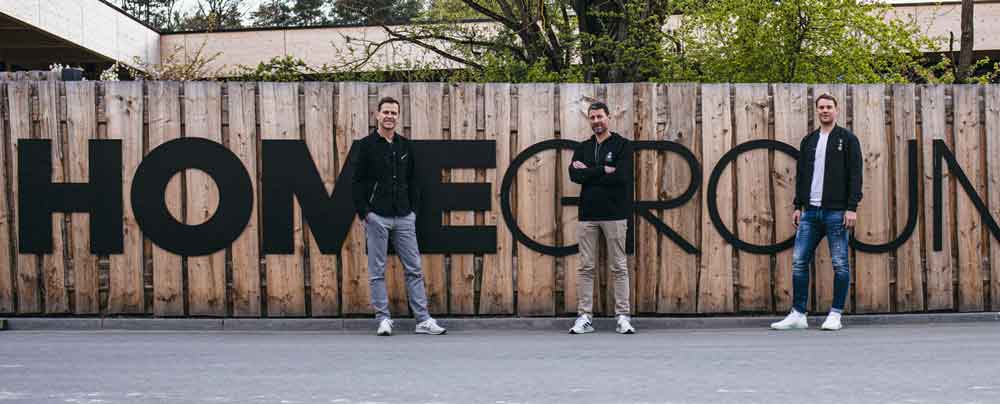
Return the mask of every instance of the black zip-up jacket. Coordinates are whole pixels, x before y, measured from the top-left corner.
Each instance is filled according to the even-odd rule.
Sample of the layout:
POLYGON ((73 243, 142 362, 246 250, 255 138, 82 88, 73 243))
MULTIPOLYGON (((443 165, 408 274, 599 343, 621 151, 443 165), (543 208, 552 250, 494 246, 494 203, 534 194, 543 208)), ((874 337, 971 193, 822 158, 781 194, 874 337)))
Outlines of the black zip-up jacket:
POLYGON ((599 144, 594 136, 578 145, 575 150, 569 169, 570 180, 582 185, 578 210, 579 221, 625 220, 631 216, 633 208, 633 147, 632 142, 616 133, 612 132, 609 138, 599 144), (572 168, 572 161, 580 161, 588 166, 584 169, 572 168), (605 173, 604 166, 615 167, 616 171, 610 174, 605 173))
MULTIPOLYGON (((821 207, 827 209, 856 211, 862 197, 863 158, 859 140, 851 131, 836 125, 828 136, 826 150, 822 200, 821 207)), ((796 189, 794 205, 797 209, 803 209, 809 205, 816 150, 820 131, 817 129, 805 137, 800 144, 800 157, 797 162, 796 189)))
POLYGON ((372 211, 381 216, 396 217, 406 216, 411 212, 417 212, 420 205, 420 189, 418 185, 411 140, 398 134, 394 134, 394 140, 390 144, 375 130, 359 142, 355 162, 355 169, 352 180, 352 191, 356 212, 362 220, 372 211))

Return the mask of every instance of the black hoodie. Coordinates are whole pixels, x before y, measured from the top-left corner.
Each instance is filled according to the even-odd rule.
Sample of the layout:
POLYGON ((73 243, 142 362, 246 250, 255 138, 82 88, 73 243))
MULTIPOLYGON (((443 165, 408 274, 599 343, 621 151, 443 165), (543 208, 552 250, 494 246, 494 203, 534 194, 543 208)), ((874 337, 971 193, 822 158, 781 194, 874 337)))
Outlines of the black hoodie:
POLYGON ((582 185, 579 204, 579 221, 588 221, 626 220, 631 216, 633 208, 633 149, 631 141, 613 132, 604 142, 598 143, 595 136, 579 144, 575 150, 569 169, 570 179, 574 182, 582 185), (572 168, 572 161, 580 161, 588 166, 584 169, 572 168), (605 173, 604 166, 615 167, 616 171, 610 174, 605 173))

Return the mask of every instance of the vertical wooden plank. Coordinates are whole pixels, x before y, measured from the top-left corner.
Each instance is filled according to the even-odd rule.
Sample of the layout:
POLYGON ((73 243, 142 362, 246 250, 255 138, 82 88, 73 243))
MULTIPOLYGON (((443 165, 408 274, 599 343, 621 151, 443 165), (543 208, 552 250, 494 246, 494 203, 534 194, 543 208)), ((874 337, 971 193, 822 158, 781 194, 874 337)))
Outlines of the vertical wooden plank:
MULTIPOLYGON (((53 213, 51 217, 52 222, 53 248, 52 253, 42 255, 42 270, 45 298, 45 313, 54 314, 65 313, 69 311, 69 298, 66 286, 66 264, 64 252, 66 245, 63 231, 66 214, 62 213, 53 213)), ((58 81, 45 81, 36 83, 38 92, 39 120, 39 134, 41 139, 47 139, 52 141, 52 183, 65 183, 65 174, 63 160, 63 143, 60 134, 60 119, 58 81)))
MULTIPOLYGON (((702 211, 706 212, 701 221, 702 253, 699 280, 699 291, 697 304, 699 313, 728 313, 734 311, 733 269, 733 248, 722 237, 712 223, 708 214, 708 203, 715 202, 723 225, 733 231, 734 217, 733 179, 734 165, 723 171, 720 177, 715 201, 708 201, 709 192, 702 192, 701 201, 702 211)), ((702 87, 702 134, 703 142, 702 177, 707 183, 712 171, 726 152, 733 148, 732 123, 732 116, 730 108, 730 84, 706 84, 702 87)))
MULTIPOLYGON (((89 150, 88 141, 97 138, 97 124, 95 108, 96 93, 94 82, 67 82, 65 86, 66 90, 67 120, 67 152, 65 157, 69 170, 69 182, 84 183, 89 182, 89 150)), ((86 213, 72 213, 70 219, 71 259, 74 277, 74 305, 76 314, 96 314, 100 312, 99 295, 98 257, 90 253, 90 234, 89 225, 90 215, 86 213)))
MULTIPOLYGON (((910 200, 908 188, 910 181, 917 181, 918 189, 923 186, 920 174, 909 172, 908 141, 917 140, 915 86, 911 84, 892 86, 892 122, 894 142, 895 176, 895 189, 893 193, 896 201, 895 218, 895 234, 899 234, 907 225, 907 214, 910 204, 917 204, 918 212, 922 211, 920 199, 910 200)), ((923 281, 923 268, 920 243, 923 226, 922 216, 918 213, 918 219, 912 236, 896 250, 896 312, 922 311, 924 306, 923 281)))
POLYGON ((107 131, 109 139, 116 139, 122 142, 122 165, 124 213, 124 253, 110 256, 108 313, 142 313, 144 304, 142 279, 143 267, 142 236, 130 204, 133 175, 142 158, 143 152, 142 111, 144 107, 143 101, 142 82, 122 82, 105 82, 105 90, 107 117, 107 131))
MULTIPOLYGON (((7 84, 8 96, 8 109, 10 133, 9 135, 12 146, 8 154, 12 160, 11 166, 12 170, 11 181, 12 192, 11 197, 13 209, 11 213, 13 233, 15 234, 15 240, 19 240, 18 231, 18 214, 19 208, 17 204, 19 191, 18 186, 18 159, 19 139, 31 139, 31 83, 26 81, 14 81, 7 84)), ((16 265, 17 310, 19 314, 42 313, 42 307, 40 277, 38 270, 39 256, 32 254, 20 254, 15 243, 16 265)))
POLYGON ((8 169, 10 165, 7 159, 12 158, 7 147, 8 143, 6 139, 4 112, 7 102, 7 84, 1 82, 6 80, 6 72, 0 72, 0 140, 6 150, 0 151, 0 168, 6 181, 0 181, 0 313, 15 313, 15 294, 14 296, 16 267, 12 252, 17 250, 11 233, 14 215, 8 209, 8 203, 16 200, 11 198, 13 194, 9 193, 9 189, 6 184, 12 183, 15 178, 8 169))
MULTIPOLYGON (((769 166, 767 153, 756 151, 742 154, 736 161, 736 168, 738 175, 737 194, 737 233, 741 239, 749 243, 761 245, 770 244, 772 237, 771 230, 774 218, 770 205, 771 198, 768 178, 769 166)), ((740 144, 753 140, 768 138, 768 85, 735 85, 734 114, 736 126, 736 143, 740 144)), ((739 311, 771 311, 770 256, 742 252, 738 253, 739 263, 739 311)))
MULTIPOLYGON (((442 124, 444 84, 440 83, 412 83, 409 87, 410 138, 416 140, 439 140, 444 138, 442 124)), ((421 259, 428 301, 428 309, 431 314, 444 314, 448 312, 448 296, 444 254, 422 254, 421 259)))
POLYGON ((500 187, 503 176, 507 169, 511 160, 511 85, 504 83, 498 84, 485 84, 484 94, 485 102, 485 138, 496 141, 496 169, 487 170, 488 180, 491 184, 493 198, 490 211, 486 216, 486 225, 497 225, 497 253, 484 255, 483 264, 479 313, 489 315, 512 314, 514 310, 513 260, 514 242, 510 231, 503 222, 500 210, 500 187))
MULTIPOLYGON (((798 149, 802 140, 808 133, 809 106, 807 86, 799 84, 775 84, 773 88, 775 115, 774 120, 775 124, 774 139, 788 144, 798 149)), ((797 161, 783 153, 775 152, 774 156, 772 174, 774 184, 776 243, 795 236, 796 228, 792 221, 792 213, 795 208, 794 204, 797 169, 797 161)), ((776 254, 776 266, 773 291, 776 311, 783 312, 790 308, 792 303, 792 248, 776 254)))
MULTIPOLYGON (((989 197, 987 201, 993 220, 1000 220, 1000 161, 995 157, 1000 155, 1000 85, 993 84, 984 87, 986 104, 986 138, 987 168, 989 197)), ((990 276, 991 310, 1000 312, 1000 240, 994 237, 990 237, 990 261, 991 265, 990 276)))
MULTIPOLYGON (((407 315, 410 311, 406 286, 405 271, 397 255, 388 255, 386 262, 385 279, 388 294, 390 313, 400 316, 407 315)), ((402 134, 404 130, 403 124, 405 120, 402 94, 402 85, 397 83, 389 83, 377 85, 377 98, 369 106, 370 121, 373 129, 377 129, 376 116, 377 112, 377 99, 388 96, 393 98, 400 102, 400 118, 397 122, 396 132, 402 134)))
MULTIPOLYGON (((812 311, 820 313, 829 311, 833 298, 833 277, 832 260, 827 240, 823 239, 815 250, 811 278, 812 288, 814 292, 812 311)), ((815 97, 824 93, 832 94, 838 101, 839 118, 836 124, 844 127, 848 116, 847 89, 846 85, 813 85, 813 100, 809 106, 815 115, 815 97)), ((852 305, 849 298, 845 306, 845 311, 850 311, 852 305)), ((818 119, 814 118, 814 129, 819 128, 818 119)))
MULTIPOLYGON (((634 226, 636 243, 635 293, 636 313, 657 313, 660 294, 661 278, 666 275, 661 268, 659 241, 659 234, 655 227, 642 217, 636 217, 634 226)), ((637 151, 635 158, 636 180, 635 199, 645 201, 660 200, 660 183, 669 172, 661 165, 660 153, 652 150, 637 151)), ((657 107, 665 101, 657 93, 657 86, 653 84, 639 84, 637 104, 638 122, 637 139, 644 141, 660 141, 660 135, 657 131, 657 107)), ((662 218, 662 212, 650 210, 651 214, 658 218, 662 218)), ((691 298, 691 303, 695 304, 695 299, 691 298)), ((690 118, 694 119, 693 113, 690 118)))
MULTIPOLYGON (((596 99, 596 87, 591 84, 560 84, 560 134, 561 138, 582 142, 590 138, 592 134, 589 124, 588 111, 589 105, 596 99)), ((580 262, 579 253, 563 258, 563 266, 565 270, 564 283, 564 302, 565 312, 573 315, 577 313, 578 300, 577 285, 580 262)), ((577 244, 578 206, 567 206, 562 208, 562 217, 561 228, 563 245, 577 244)), ((580 196, 580 185, 573 183, 566 172, 562 177, 560 196, 580 196)), ((573 150, 561 151, 563 164, 560 170, 567 170, 572 158, 573 150)))
MULTIPOLYGON (((475 314, 474 299, 475 276, 474 263, 474 254, 451 254, 450 287, 450 314, 468 315, 475 314)), ((451 85, 450 100, 451 104, 450 113, 450 140, 476 140, 476 85, 467 83, 451 85)), ((475 213, 471 211, 464 212, 450 212, 449 217, 451 226, 468 226, 475 225, 475 213)), ((450 182, 476 182, 475 169, 452 169, 450 175, 450 182)))
MULTIPOLYGON (((927 273, 926 278, 927 288, 927 310, 945 310, 954 308, 953 289, 953 267, 951 257, 951 239, 950 234, 953 228, 951 221, 951 204, 946 194, 940 208, 943 213, 942 228, 942 251, 934 251, 933 243, 934 225, 925 226, 926 236, 926 257, 927 273)), ((923 160, 924 180, 929 182, 933 177, 933 140, 939 140, 949 143, 946 134, 946 115, 945 85, 929 85, 921 87, 921 101, 923 160)), ((924 194, 927 205, 925 223, 932 218, 933 209, 939 208, 933 205, 933 186, 925 186, 924 194)), ((951 174, 943 169, 945 187, 952 183, 951 174)))
MULTIPOLYGON (((697 309, 698 256, 685 252, 678 244, 663 236, 660 241, 662 258, 660 264, 659 313, 694 313, 697 309)), ((693 84, 672 84, 667 87, 668 118, 664 140, 675 142, 692 151, 700 161, 701 142, 695 132, 698 86, 693 84)), ((695 247, 700 248, 698 240, 698 224, 701 212, 697 194, 691 201, 680 207, 664 211, 663 215, 664 223, 695 247)), ((664 198, 671 199, 681 195, 687 188, 691 181, 691 172, 685 160, 675 153, 666 153, 663 171, 659 176, 662 182, 660 195, 664 198)))
MULTIPOLYGON (((607 84, 607 100, 611 112, 610 116, 609 129, 618 133, 622 136, 631 140, 635 139, 636 114, 635 87, 634 83, 607 84)), ((600 289, 594 294, 595 312, 613 316, 615 307, 612 276, 606 262, 606 246, 601 243, 601 254, 599 254, 599 263, 595 270, 598 272, 596 283, 600 289)), ((633 291, 637 290, 636 258, 635 254, 630 254, 627 259, 630 278, 630 306, 633 313, 636 309, 636 295, 633 291)))
POLYGON ((257 195, 258 187, 256 113, 255 85, 251 83, 227 83, 229 111, 229 148, 243 163, 249 173, 255 197, 250 219, 243 232, 231 247, 233 280, 232 290, 233 316, 242 317, 256 317, 261 315, 260 267, 258 213, 260 199, 257 195))
MULTIPOLYGON (((196 315, 222 316, 226 314, 226 298, 225 249, 209 255, 203 256, 188 257, 188 280, 189 314, 196 315)), ((221 85, 216 82, 184 82, 184 108, 185 138, 203 138, 222 144, 221 101, 221 85)), ((186 223, 191 225, 204 223, 211 218, 218 206, 219 196, 218 188, 213 179, 200 170, 186 170, 187 185, 186 200, 187 211, 186 223)))
MULTIPOLYGON (((889 201, 890 193, 889 139, 885 129, 885 85, 854 85, 853 90, 853 128, 861 144, 863 160, 863 190, 864 200, 858 208, 858 220, 854 235, 858 240, 872 244, 880 244, 890 241, 891 218, 889 201)), ((856 309, 859 313, 883 313, 890 311, 889 253, 872 254, 857 251, 854 272, 855 283, 856 309)))
MULTIPOLYGON (((163 81, 148 82, 148 150, 152 151, 164 143, 181 137, 180 94, 180 83, 163 81)), ((184 316, 182 263, 183 257, 164 250, 154 243, 152 247, 153 283, 153 313, 157 316, 184 316)), ((168 209, 178 221, 183 221, 182 210, 182 202, 181 175, 175 175, 168 184, 164 197, 168 209)))
MULTIPOLYGON (((962 188, 958 187, 956 191, 957 195, 958 263, 958 310, 963 311, 980 311, 984 310, 983 269, 984 259, 983 221, 968 195, 962 188)), ((955 153, 956 159, 978 195, 986 196, 986 174, 983 170, 984 166, 981 156, 982 148, 980 118, 978 98, 980 85, 955 85, 954 90, 954 103, 955 153)))
MULTIPOLYGON (((517 217, 519 225, 527 236, 543 244, 553 245, 555 232, 555 210, 551 204, 555 199, 555 171, 556 160, 554 151, 547 151, 537 155, 522 166, 518 173, 517 190, 517 217)), ((519 248, 517 263, 518 314, 524 316, 549 316, 554 314, 554 258, 525 248, 519 248)), ((554 129, 553 105, 554 86, 550 84, 519 84, 518 88, 518 141, 517 149, 518 153, 534 144, 553 137, 554 129)))
MULTIPOLYGON (((334 96, 335 84, 311 82, 303 84, 305 95, 305 133, 306 143, 323 181, 326 193, 329 194, 333 191, 338 172, 335 156, 334 129, 334 96)), ((309 266, 311 285, 311 316, 318 317, 336 316, 339 311, 338 301, 339 287, 337 283, 336 256, 331 254, 324 254, 320 251, 311 231, 311 227, 306 223, 306 236, 309 246, 309 266)), ((339 186, 350 187, 350 183, 339 184, 339 186)))
MULTIPOLYGON (((268 312, 269 316, 301 316, 306 314, 305 307, 304 272, 302 257, 303 250, 301 209, 297 202, 294 206, 293 221, 294 254, 266 254, 266 265, 268 312)), ((260 83, 260 122, 261 138, 265 140, 300 140, 301 136, 299 132, 298 83, 260 83)))
MULTIPOLYGON (((373 314, 370 304, 366 252, 366 242, 363 223, 356 218, 341 252, 342 294, 342 306, 344 314, 373 314)), ((368 135, 368 118, 367 85, 363 83, 343 82, 338 84, 338 92, 336 134, 337 159, 342 165, 351 164, 348 160, 348 154, 354 141, 368 135)))

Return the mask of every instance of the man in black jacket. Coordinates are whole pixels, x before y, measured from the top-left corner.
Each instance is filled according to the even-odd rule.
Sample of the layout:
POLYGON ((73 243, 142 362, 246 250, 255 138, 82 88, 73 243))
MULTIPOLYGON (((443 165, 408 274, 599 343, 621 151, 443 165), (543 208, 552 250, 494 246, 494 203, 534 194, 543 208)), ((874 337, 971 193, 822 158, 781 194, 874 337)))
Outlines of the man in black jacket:
POLYGON ((606 104, 596 101, 587 109, 593 134, 589 139, 579 144, 575 150, 569 170, 571 181, 582 185, 580 194, 578 235, 580 254, 580 266, 577 286, 578 300, 578 317, 570 331, 572 335, 592 332, 592 307, 594 270, 599 238, 603 234, 606 240, 608 263, 613 275, 617 332, 630 335, 636 331, 630 323, 629 279, 626 250, 627 219, 632 215, 633 162, 633 149, 630 141, 608 130, 609 110, 606 104))
POLYGON ((850 266, 848 258, 850 231, 855 225, 857 218, 856 210, 862 198, 862 177, 863 161, 860 143, 857 137, 846 129, 836 125, 838 112, 836 99, 827 93, 816 97, 816 109, 821 128, 806 136, 801 143, 797 169, 793 221, 797 228, 793 256, 793 306, 789 315, 781 321, 772 324, 771 328, 778 330, 801 329, 808 328, 806 317, 809 283, 809 265, 813 258, 815 249, 824 236, 828 239, 834 273, 834 292, 831 310, 822 326, 822 330, 838 330, 842 328, 841 317, 850 284, 850 266))
POLYGON ((399 119, 400 106, 398 101, 386 96, 379 101, 377 114, 378 128, 359 142, 352 182, 352 191, 356 212, 365 225, 367 244, 369 280, 371 299, 378 323, 377 336, 390 336, 393 324, 389 311, 385 274, 388 243, 390 239, 405 269, 406 281, 409 303, 417 322, 415 332, 422 334, 443 334, 447 331, 428 315, 426 294, 416 235, 416 212, 420 204, 420 190, 415 171, 415 158, 410 140, 394 132, 399 119))

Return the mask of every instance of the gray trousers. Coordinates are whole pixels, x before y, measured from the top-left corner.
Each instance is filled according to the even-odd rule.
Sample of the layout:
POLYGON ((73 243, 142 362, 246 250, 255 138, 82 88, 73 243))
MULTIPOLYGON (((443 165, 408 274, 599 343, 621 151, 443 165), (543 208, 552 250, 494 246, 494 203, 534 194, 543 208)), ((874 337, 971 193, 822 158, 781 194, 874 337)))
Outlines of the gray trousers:
POLYGON ((416 235, 415 216, 414 212, 402 217, 383 217, 372 212, 367 215, 365 223, 370 293, 372 305, 376 313, 376 320, 391 318, 389 307, 385 276, 388 242, 392 242, 396 253, 404 266, 409 304, 417 322, 421 322, 430 318, 427 308, 427 300, 416 235))

